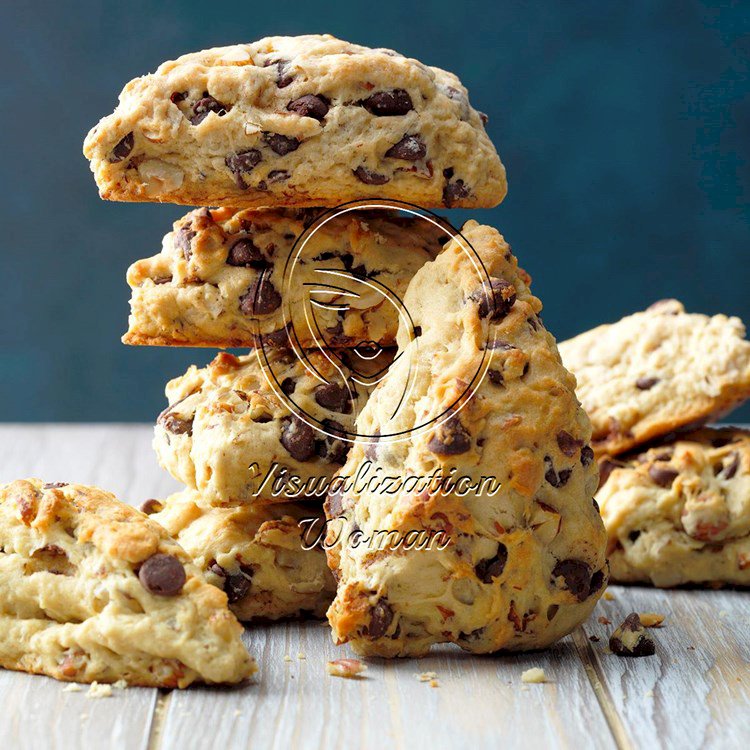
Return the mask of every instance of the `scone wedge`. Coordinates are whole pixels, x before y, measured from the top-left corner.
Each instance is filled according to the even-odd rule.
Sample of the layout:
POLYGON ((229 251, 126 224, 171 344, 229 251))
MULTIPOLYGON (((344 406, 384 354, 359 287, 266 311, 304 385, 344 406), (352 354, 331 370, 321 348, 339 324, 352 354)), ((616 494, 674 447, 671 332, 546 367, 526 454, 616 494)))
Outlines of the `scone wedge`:
POLYGON ((269 37, 253 43, 203 50, 163 63, 155 73, 130 81, 122 91, 116 111, 103 119, 89 132, 83 147, 103 198, 127 201, 154 201, 203 206, 265 207, 334 206, 349 200, 377 197, 404 200, 423 206, 494 207, 506 194, 505 170, 484 128, 484 117, 469 104, 467 91, 455 75, 385 49, 371 49, 326 36, 311 35, 295 37, 269 37))
POLYGON ((554 340, 540 321, 541 302, 529 292, 528 279, 497 230, 469 221, 463 228, 464 245, 454 238, 439 257, 415 274, 404 301, 422 335, 412 340, 407 330, 399 329, 400 357, 372 394, 357 421, 357 432, 372 439, 356 441, 327 498, 329 563, 338 580, 337 595, 328 613, 336 643, 349 643, 359 654, 387 657, 424 655, 434 643, 451 642, 475 653, 542 648, 565 635, 589 615, 607 582, 604 527, 593 499, 598 475, 590 444, 591 426, 575 395, 575 379, 562 367, 554 340), (452 479, 453 484, 417 483, 433 476, 452 479), (388 484, 374 485, 365 479, 388 476, 388 484))
POLYGON ((228 608, 226 595, 208 582, 181 547, 157 524, 101 489, 79 485, 50 485, 33 479, 15 481, 0 488, 0 667, 40 674, 63 680, 80 682, 125 680, 130 685, 181 688, 194 683, 237 683, 252 675, 257 667, 240 640, 242 628, 228 608))
POLYGON ((578 379, 577 392, 591 420, 593 429, 593 447, 597 455, 616 455, 677 430, 692 429, 726 414, 750 396, 750 343, 745 338, 745 328, 740 318, 686 313, 682 304, 675 300, 662 300, 643 311, 626 317, 616 323, 597 327, 560 344, 560 352, 564 363, 578 379))
POLYGON ((437 255, 448 238, 442 226, 424 219, 406 218, 393 212, 356 210, 331 218, 325 217, 295 246, 307 227, 322 210, 267 210, 199 209, 178 220, 164 240, 161 253, 131 265, 127 278, 132 290, 129 329, 123 340, 127 344, 228 347, 255 347, 260 336, 296 342, 302 348, 354 347, 369 341, 385 347, 394 345, 400 315, 399 303, 412 276, 423 264, 437 255))
POLYGON ((310 617, 324 617, 336 587, 320 540, 325 537, 324 515, 320 506, 313 503, 276 503, 263 506, 245 504, 215 507, 204 502, 198 493, 188 490, 169 497, 151 518, 164 526, 194 560, 209 582, 226 592, 231 609, 241 621, 310 617))
POLYGON ((642 582, 665 588, 683 585, 750 586, 750 432, 734 428, 705 428, 612 463, 609 475, 597 495, 609 539, 609 557, 613 580, 623 583, 642 582))

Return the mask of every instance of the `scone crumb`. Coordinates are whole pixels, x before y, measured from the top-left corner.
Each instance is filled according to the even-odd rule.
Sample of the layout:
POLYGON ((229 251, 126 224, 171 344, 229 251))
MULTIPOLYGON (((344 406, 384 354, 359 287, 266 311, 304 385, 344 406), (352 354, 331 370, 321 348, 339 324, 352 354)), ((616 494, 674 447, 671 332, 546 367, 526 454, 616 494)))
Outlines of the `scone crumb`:
POLYGON ((639 615, 642 626, 649 628, 661 628, 665 618, 665 615, 654 613, 640 613, 639 615))
POLYGON ((429 672, 417 673, 415 674, 415 678, 421 682, 429 682, 437 680, 437 674, 432 671, 427 671, 429 672))
POLYGON ((611 625, 612 623, 613 622, 606 617, 604 616, 599 616, 597 620, 599 624, 606 625, 611 625))
POLYGON ((588 637, 590 641, 595 643, 600 641, 600 639, 599 637, 595 635, 592 635, 588 637))
POLYGON ((327 662, 326 668, 329 675, 344 678, 356 678, 368 668, 360 660, 351 658, 343 658, 327 662))
POLYGON ((306 655, 302 652, 300 652, 297 654, 297 658, 300 660, 304 660, 306 659, 306 655))
POLYGON ((644 693, 644 696, 648 698, 653 698, 654 696, 654 692, 652 688, 644 693))
POLYGON ((101 684, 95 681, 93 681, 90 686, 85 697, 93 699, 111 697, 113 693, 111 684, 101 684))
POLYGON ((289 654, 285 654, 284 657, 284 661, 287 662, 292 662, 292 659, 290 655, 289 654))
POLYGON ((63 688, 62 692, 81 692, 82 690, 81 686, 76 683, 70 683, 63 688))
POLYGON ((113 683, 112 687, 119 690, 123 690, 128 688, 129 686, 126 680, 124 679, 120 679, 113 683))
POLYGON ((524 671, 521 676, 522 683, 543 683, 547 682, 547 678, 544 669, 536 667, 524 671))
POLYGON ((615 596, 607 590, 606 590, 603 595, 603 599, 607 601, 613 601, 615 600, 615 596))

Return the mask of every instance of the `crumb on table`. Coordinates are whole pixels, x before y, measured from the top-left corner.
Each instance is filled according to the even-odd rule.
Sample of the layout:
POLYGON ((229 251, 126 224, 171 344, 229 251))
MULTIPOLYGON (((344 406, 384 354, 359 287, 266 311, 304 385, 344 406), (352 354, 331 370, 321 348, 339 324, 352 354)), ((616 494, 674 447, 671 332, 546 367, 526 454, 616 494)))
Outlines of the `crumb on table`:
POLYGON ((541 668, 535 667, 524 671, 521 676, 522 683, 543 683, 547 682, 545 671, 541 668))
POLYGON ((343 658, 327 662, 326 668, 329 675, 339 677, 352 679, 357 677, 364 672, 367 668, 360 660, 351 658, 343 658))

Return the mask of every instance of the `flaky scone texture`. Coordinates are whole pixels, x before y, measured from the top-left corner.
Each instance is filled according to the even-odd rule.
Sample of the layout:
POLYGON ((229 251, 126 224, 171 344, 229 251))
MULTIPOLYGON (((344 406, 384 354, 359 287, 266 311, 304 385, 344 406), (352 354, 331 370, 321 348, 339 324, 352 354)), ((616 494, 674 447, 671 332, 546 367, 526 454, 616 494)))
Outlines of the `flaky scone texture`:
POLYGON ((484 128, 483 117, 470 106, 467 91, 455 75, 384 49, 371 49, 325 36, 269 37, 253 43, 203 50, 162 64, 155 72, 127 83, 114 113, 102 119, 89 133, 83 146, 103 198, 128 201, 158 201, 190 205, 252 207, 332 206, 353 199, 377 197, 405 200, 424 206, 494 207, 506 194, 505 170, 484 128))
POLYGON ((693 584, 750 586, 750 432, 733 428, 705 428, 617 462, 597 495, 609 539, 609 557, 613 580, 624 583, 643 582, 663 587, 693 584))
POLYGON ((597 327, 560 344, 560 352, 565 364, 577 377, 577 392, 591 420, 593 428, 593 447, 597 455, 615 455, 676 430, 693 428, 725 414, 750 396, 750 343, 744 339, 745 328, 740 318, 717 315, 688 314, 681 303, 675 300, 662 300, 644 311, 626 317, 616 323, 597 327))
POLYGON ((394 345, 400 312, 399 303, 413 274, 427 261, 435 257, 447 239, 444 228, 427 220, 401 217, 394 211, 357 211, 324 220, 294 247, 317 211, 199 209, 178 220, 164 239, 161 253, 133 264, 128 271, 128 282, 132 290, 129 329, 123 340, 127 344, 229 347, 254 347, 262 334, 291 337, 303 348, 355 347, 369 340, 385 347, 394 345))
POLYGON ((564 636, 589 615, 607 580, 604 525, 592 500, 598 482, 587 418, 575 396, 575 379, 562 367, 554 340, 540 321, 541 302, 529 292, 527 277, 497 230, 469 221, 462 232, 476 256, 452 240, 440 256, 416 273, 404 302, 421 334, 413 339, 406 328, 399 329, 400 357, 373 393, 357 421, 358 432, 380 438, 354 444, 339 477, 354 477, 370 461, 370 475, 401 478, 433 476, 467 478, 476 488, 403 485, 374 485, 365 481, 333 488, 325 506, 330 519, 328 561, 338 579, 337 595, 328 613, 336 643, 348 642, 359 653, 386 657, 424 655, 433 644, 450 641, 474 653, 541 648, 564 636), (429 548, 423 532, 443 532, 445 536, 429 548), (494 478, 499 488, 483 481, 494 478))
MULTIPOLYGON (((186 373, 166 384, 169 405, 158 418, 155 428, 154 447, 161 465, 177 480, 200 493, 204 501, 216 505, 239 502, 287 502, 315 496, 325 497, 326 483, 344 462, 354 426, 354 419, 365 403, 369 386, 358 379, 361 364, 380 368, 376 361, 359 363, 353 371, 340 357, 347 353, 310 353, 306 362, 289 350, 274 349, 238 357, 222 352, 205 368, 191 366, 186 373)), ((385 366, 391 355, 385 352, 378 360, 385 366)))
POLYGON ((42 674, 62 680, 81 682, 126 680, 131 685, 183 688, 194 682, 236 683, 252 675, 257 668, 240 640, 242 628, 228 608, 226 595, 206 581, 200 570, 160 526, 102 489, 73 484, 49 485, 35 479, 14 481, 0 488, 0 663, 4 668, 42 674))
POLYGON ((335 591, 335 582, 327 566, 325 553, 319 539, 325 536, 322 508, 314 503, 276 503, 263 506, 245 504, 217 508, 204 502, 196 492, 188 490, 166 498, 161 510, 150 517, 167 529, 193 559, 209 582, 226 592, 232 612, 243 621, 306 617, 324 617, 335 591))

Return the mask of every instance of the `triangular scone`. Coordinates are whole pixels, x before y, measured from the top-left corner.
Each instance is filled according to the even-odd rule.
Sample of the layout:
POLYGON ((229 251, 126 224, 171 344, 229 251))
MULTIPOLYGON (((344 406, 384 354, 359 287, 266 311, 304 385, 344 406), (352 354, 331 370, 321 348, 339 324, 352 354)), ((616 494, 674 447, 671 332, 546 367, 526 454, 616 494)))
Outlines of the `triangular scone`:
POLYGON ((242 628, 228 608, 226 594, 209 584, 184 551, 158 524, 101 489, 79 485, 49 484, 34 479, 15 481, 0 488, 0 667, 46 675, 63 680, 80 682, 125 680, 132 685, 182 688, 194 682, 236 683, 252 675, 257 667, 240 640, 242 628))
POLYGON ((333 597, 335 586, 322 545, 316 542, 325 538, 322 508, 314 503, 273 503, 265 505, 249 504, 215 507, 205 502, 196 491, 187 490, 168 497, 151 518, 164 526, 193 559, 209 581, 226 592, 230 608, 240 620, 293 618, 302 616, 323 617, 333 597))
POLYGON ((135 262, 126 276, 132 289, 129 329, 123 340, 127 344, 230 347, 254 347, 262 335, 294 340, 302 349, 354 347, 368 341, 391 347, 395 342, 399 311, 397 304, 416 270, 440 252, 447 236, 440 226, 419 218, 406 218, 394 212, 358 210, 327 220, 292 251, 307 226, 322 209, 272 210, 196 209, 175 222, 174 230, 165 236, 160 254, 135 262))
POLYGON ((344 517, 329 527, 329 563, 339 581, 337 595, 328 613, 337 643, 349 642, 360 654, 390 656, 423 655, 434 643, 453 642, 472 652, 543 648, 566 634, 590 614, 607 581, 604 527, 593 499, 598 476, 590 445, 590 423, 575 397, 575 379, 562 367, 554 340, 538 318, 542 303, 528 291, 528 279, 497 230, 469 221, 462 230, 478 258, 452 240, 441 255, 416 273, 404 301, 414 323, 414 334, 402 327, 397 337, 402 355, 371 396, 356 424, 359 434, 382 437, 355 443, 339 475, 352 477, 371 460, 368 477, 397 477, 404 485, 370 485, 360 473, 355 487, 334 487, 325 505, 329 518, 344 517), (436 470, 456 481, 456 487, 418 486, 412 479, 434 476, 436 470), (425 532, 444 532, 428 550, 425 532), (479 492, 466 486, 463 477, 480 486, 479 492), (483 477, 497 480, 500 487, 481 481, 483 477))
POLYGON ((162 64, 155 72, 127 83, 114 113, 102 119, 89 133, 83 146, 103 199, 170 202, 188 205, 254 207, 334 206, 358 198, 393 198, 424 206, 494 207, 506 194, 505 170, 484 128, 485 118, 470 105, 467 91, 455 75, 385 49, 372 49, 323 35, 269 37, 256 42, 199 51, 162 64))
POLYGON ((728 427, 703 429, 682 435, 677 440, 657 445, 647 451, 607 462, 607 477, 597 494, 609 539, 609 556, 613 580, 620 582, 645 582, 661 587, 695 584, 750 586, 750 432, 728 427))
POLYGON ((750 396, 750 343, 745 338, 745 328, 740 318, 717 315, 688 314, 681 303, 675 300, 661 300, 645 310, 626 317, 615 323, 596 327, 560 344, 560 352, 565 364, 577 378, 577 392, 591 420, 593 428, 593 447, 597 455, 616 455, 677 430, 693 428, 727 413, 750 396))

